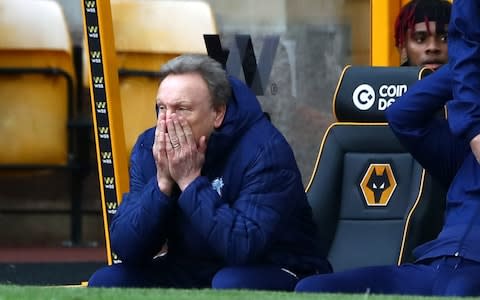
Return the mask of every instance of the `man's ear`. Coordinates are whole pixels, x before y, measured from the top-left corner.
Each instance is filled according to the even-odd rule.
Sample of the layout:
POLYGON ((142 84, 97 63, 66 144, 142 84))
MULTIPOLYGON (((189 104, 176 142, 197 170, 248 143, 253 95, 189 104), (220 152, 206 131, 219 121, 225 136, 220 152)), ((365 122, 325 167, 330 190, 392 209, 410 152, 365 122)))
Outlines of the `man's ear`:
POLYGON ((214 108, 215 112, 214 128, 216 129, 220 127, 222 124, 225 116, 226 110, 226 104, 224 104, 214 108))
POLYGON ((405 64, 408 60, 407 51, 405 46, 403 46, 399 49, 400 51, 400 65, 401 65, 405 64))

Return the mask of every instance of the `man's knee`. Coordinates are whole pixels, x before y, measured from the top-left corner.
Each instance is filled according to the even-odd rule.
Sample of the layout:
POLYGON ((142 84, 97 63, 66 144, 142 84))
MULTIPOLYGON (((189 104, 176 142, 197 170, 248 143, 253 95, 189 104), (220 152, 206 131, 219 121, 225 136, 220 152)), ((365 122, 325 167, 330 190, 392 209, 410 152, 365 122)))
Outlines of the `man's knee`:
POLYGON ((128 267, 122 264, 115 264, 108 266, 104 267, 98 270, 92 275, 88 281, 88 287, 148 287, 152 285, 152 279, 144 273, 148 271, 141 268, 128 267))
POLYGON ((245 288, 244 275, 235 268, 223 268, 215 274, 212 280, 212 288, 217 289, 238 289, 245 288))
POLYGON ((323 287, 321 278, 319 277, 323 275, 314 275, 305 278, 299 281, 295 287, 294 291, 299 292, 319 292, 323 291, 323 287))
POLYGON ((119 286, 119 284, 116 272, 109 266, 108 266, 97 270, 89 279, 88 282, 88 287, 112 287, 119 286))

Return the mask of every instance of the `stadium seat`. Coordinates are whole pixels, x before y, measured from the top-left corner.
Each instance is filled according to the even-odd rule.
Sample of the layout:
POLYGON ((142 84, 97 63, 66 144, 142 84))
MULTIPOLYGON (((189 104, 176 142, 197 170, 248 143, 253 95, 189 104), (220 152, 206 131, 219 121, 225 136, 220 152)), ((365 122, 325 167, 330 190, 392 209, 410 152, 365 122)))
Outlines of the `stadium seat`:
POLYGON ((409 86, 428 73, 428 70, 411 67, 359 67, 347 66, 340 77, 333 101, 333 108, 336 121, 328 129, 324 136, 311 177, 306 189, 320 233, 320 238, 327 242, 327 248, 323 250, 331 262, 335 271, 339 271, 364 266, 394 264, 412 260, 412 249, 419 244, 436 237, 442 225, 445 197, 445 191, 413 158, 398 141, 386 122, 384 113, 388 105, 404 93, 409 86))
POLYGON ((72 207, 78 207, 71 217, 75 219, 72 223, 72 240, 80 239, 79 208, 84 171, 79 164, 79 155, 77 151, 80 147, 74 120, 76 107, 75 98, 75 85, 76 81, 72 55, 72 47, 67 23, 61 7, 57 2, 45 0, 25 0, 21 1, 0 1, 0 171, 5 172, 46 169, 69 169, 72 173, 72 182, 71 193, 72 207))
MULTIPOLYGON (((207 3, 199 1, 149 1, 127 0, 111 0, 111 6, 115 45, 119 74, 120 94, 124 124, 127 154, 129 154, 139 134, 146 129, 155 125, 155 100, 158 87, 158 71, 163 64, 170 59, 184 53, 207 53, 203 38, 203 34, 217 34, 215 19, 211 8, 207 3)), ((84 77, 84 82, 88 80, 84 77)))

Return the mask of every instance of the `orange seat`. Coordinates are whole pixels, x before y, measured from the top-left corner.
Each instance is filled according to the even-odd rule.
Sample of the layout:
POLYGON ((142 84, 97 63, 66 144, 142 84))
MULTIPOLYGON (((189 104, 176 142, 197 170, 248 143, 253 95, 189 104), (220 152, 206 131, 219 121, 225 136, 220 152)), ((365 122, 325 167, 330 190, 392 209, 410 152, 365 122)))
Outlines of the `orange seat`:
POLYGON ((0 165, 23 165, 27 164, 37 166, 44 165, 67 166, 69 149, 67 123, 71 115, 71 107, 73 99, 73 88, 75 79, 69 32, 63 13, 59 5, 55 2, 42 0, 38 1, 1 1, 0 6, 0 137, 0 165))
MULTIPOLYGON (((115 45, 119 74, 120 95, 127 153, 129 155, 138 135, 146 129, 155 125, 155 100, 159 82, 157 74, 161 66, 167 61, 183 53, 207 53, 203 38, 203 34, 216 34, 217 30, 214 15, 211 8, 207 3, 199 1, 149 1, 127 0, 111 0, 111 6, 115 45)), ((84 85, 88 86, 88 77, 83 77, 84 85)), ((88 75, 88 71, 83 73, 88 75)))
POLYGON ((81 195, 83 180, 88 169, 79 162, 79 149, 81 143, 88 143, 88 140, 80 141, 80 135, 89 136, 84 132, 80 133, 74 125, 76 103, 75 98, 76 80, 70 35, 65 17, 61 7, 56 1, 42 0, 24 0, 20 1, 0 1, 0 8, 0 170, 7 175, 23 173, 25 170, 64 169, 71 173, 71 193, 72 209, 68 211, 72 218, 72 242, 79 242, 81 234, 81 195))

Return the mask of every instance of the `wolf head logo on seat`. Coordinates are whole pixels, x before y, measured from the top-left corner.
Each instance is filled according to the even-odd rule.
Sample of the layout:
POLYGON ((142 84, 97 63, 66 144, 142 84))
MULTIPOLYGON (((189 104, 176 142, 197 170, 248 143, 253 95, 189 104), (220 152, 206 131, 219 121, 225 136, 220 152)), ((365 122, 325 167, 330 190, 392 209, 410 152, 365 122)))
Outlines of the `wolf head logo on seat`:
POLYGON ((360 184, 361 189, 365 200, 368 206, 387 206, 390 199, 395 189, 397 184, 390 164, 370 164, 360 184))
POLYGON ((378 176, 377 172, 372 172, 367 183, 367 187, 373 192, 374 196, 374 203, 378 204, 379 202, 380 204, 381 197, 385 190, 389 187, 390 187, 390 182, 385 169, 384 169, 380 176, 379 174, 378 176))

